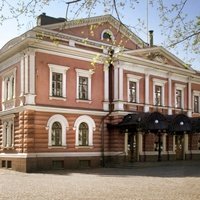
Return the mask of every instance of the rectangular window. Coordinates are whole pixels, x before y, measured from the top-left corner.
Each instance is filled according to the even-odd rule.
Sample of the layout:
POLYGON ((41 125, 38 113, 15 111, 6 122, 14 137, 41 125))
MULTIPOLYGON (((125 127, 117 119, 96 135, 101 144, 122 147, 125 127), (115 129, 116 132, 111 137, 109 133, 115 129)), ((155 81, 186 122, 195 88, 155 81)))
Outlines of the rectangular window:
POLYGON ((194 96, 194 112, 197 113, 199 112, 199 96, 194 96))
POLYGON ((137 95, 136 86, 136 82, 130 81, 129 82, 129 96, 130 102, 136 102, 136 98, 137 96, 136 93, 137 95))
POLYGON ((162 104, 162 86, 155 85, 155 105, 161 106, 162 104))
POLYGON ((62 97, 64 95, 62 94, 63 88, 62 90, 63 80, 62 73, 58 73, 54 72, 52 74, 52 96, 58 97, 62 97))
POLYGON ((88 77, 84 77, 80 76, 79 79, 79 99, 84 100, 88 100, 88 77))
POLYGON ((178 90, 177 88, 176 93, 176 108, 181 108, 182 106, 182 90, 178 90))

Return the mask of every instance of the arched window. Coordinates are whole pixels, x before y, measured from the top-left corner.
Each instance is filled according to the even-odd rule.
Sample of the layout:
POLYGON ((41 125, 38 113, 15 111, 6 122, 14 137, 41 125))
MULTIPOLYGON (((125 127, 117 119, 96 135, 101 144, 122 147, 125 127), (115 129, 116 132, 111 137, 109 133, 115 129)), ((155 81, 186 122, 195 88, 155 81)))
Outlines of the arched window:
POLYGON ((88 138, 89 134, 89 130, 88 125, 84 122, 80 124, 79 127, 79 145, 82 146, 88 146, 89 144, 89 136, 88 138))
POLYGON ((72 129, 76 130, 76 134, 75 143, 76 146, 93 146, 93 131, 95 131, 96 126, 94 121, 90 116, 84 115, 77 118, 74 124, 74 128, 72 129))
POLYGON ((113 41, 114 40, 114 36, 112 32, 108 29, 104 30, 101 34, 101 40, 113 41))
POLYGON ((62 127, 60 123, 58 122, 54 122, 52 126, 51 133, 52 134, 51 139, 52 146, 61 146, 62 144, 62 127))
POLYGON ((68 122, 64 116, 57 114, 49 118, 46 129, 48 130, 48 146, 66 146, 66 132, 69 127, 68 122))

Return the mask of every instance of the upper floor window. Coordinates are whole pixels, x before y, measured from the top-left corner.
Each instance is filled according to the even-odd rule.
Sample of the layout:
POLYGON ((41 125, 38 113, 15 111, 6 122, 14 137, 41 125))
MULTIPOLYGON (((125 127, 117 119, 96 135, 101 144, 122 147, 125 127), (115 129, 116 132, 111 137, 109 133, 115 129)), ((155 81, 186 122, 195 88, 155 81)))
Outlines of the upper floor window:
POLYGON ((114 36, 112 32, 113 31, 111 31, 108 29, 104 30, 101 34, 101 40, 113 41, 114 40, 114 36))
POLYGON ((177 89, 176 92, 176 108, 182 108, 182 91, 177 89))
POLYGON ((90 117, 86 115, 84 115, 77 118, 74 124, 74 129, 76 130, 75 145, 78 146, 92 146, 93 144, 93 132, 95 129, 96 128, 94 120, 90 117))
POLYGON ((128 98, 128 102, 137 103, 139 103, 139 87, 140 79, 143 77, 132 74, 127 74, 127 82, 128 90, 127 88, 128 98))
POLYGON ((194 96, 194 112, 197 113, 199 112, 199 97, 198 96, 194 96))
POLYGON ((162 87, 157 85, 155 87, 155 105, 161 106, 162 104, 162 87))
POLYGON ((137 95, 136 82, 132 81, 129 81, 129 96, 130 102, 136 102, 136 101, 137 97, 136 99, 137 95))
POLYGON ((47 123, 47 127, 46 127, 48 131, 48 146, 56 147, 57 146, 66 146, 66 132, 68 128, 69 127, 68 122, 64 116, 58 114, 51 116, 47 123))
POLYGON ((198 113, 200 113, 200 91, 193 91, 193 112, 198 113))
POLYGON ((14 115, 10 117, 9 115, 9 118, 2 119, 3 127, 2 142, 2 146, 5 148, 10 148, 14 146, 14 115))
POLYGON ((165 104, 165 83, 168 81, 164 80, 155 78, 153 78, 153 104, 157 106, 164 106, 165 104))
POLYGON ((49 86, 49 95, 51 99, 54 98, 58 97, 59 98, 66 98, 66 73, 69 68, 69 67, 57 65, 51 64, 49 64, 50 74, 50 76, 49 81, 50 79, 49 86))
POLYGON ((84 77, 80 76, 79 79, 79 99, 84 100, 88 100, 88 77, 84 77))
POLYGON ((181 109, 179 108, 184 109, 184 87, 185 89, 186 85, 179 84, 175 84, 175 107, 181 109))
POLYGON ((52 96, 62 97, 63 95, 63 86, 62 88, 63 82, 63 75, 60 73, 53 72, 52 75, 52 96))
POLYGON ((77 100, 82 100, 91 101, 91 80, 93 72, 88 70, 76 69, 77 75, 77 90, 76 94, 77 100))
POLYGON ((16 73, 16 69, 13 70, 8 72, 4 74, 3 73, 2 80, 3 78, 2 87, 2 101, 4 102, 15 98, 15 87, 16 73))

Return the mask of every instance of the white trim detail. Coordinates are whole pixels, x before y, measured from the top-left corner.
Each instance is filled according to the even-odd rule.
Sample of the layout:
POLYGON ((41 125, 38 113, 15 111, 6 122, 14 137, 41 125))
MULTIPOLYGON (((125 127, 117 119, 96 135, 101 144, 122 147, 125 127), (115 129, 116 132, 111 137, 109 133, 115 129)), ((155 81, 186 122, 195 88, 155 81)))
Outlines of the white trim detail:
POLYGON ((162 95, 161 98, 161 105, 159 106, 165 106, 165 101, 164 103, 165 97, 165 83, 168 81, 164 80, 158 79, 157 78, 153 78, 153 104, 156 105, 155 96, 155 86, 161 86, 162 89, 161 94, 162 95))
POLYGON ((75 145, 78 146, 79 146, 79 125, 83 122, 84 122, 88 125, 89 131, 89 146, 93 146, 93 131, 97 130, 96 129, 96 126, 94 121, 91 117, 86 115, 81 115, 83 116, 78 117, 75 122, 74 125, 73 129, 76 131, 75 136, 75 145))
POLYGON ((60 98, 66 98, 66 73, 69 68, 70 67, 58 65, 52 64, 48 64, 50 70, 49 79, 49 96, 52 97, 53 97, 52 90, 52 74, 53 72, 57 73, 61 73, 62 75, 62 97, 60 98))
POLYGON ((92 97, 91 92, 91 78, 94 72, 90 70, 87 70, 79 69, 78 68, 74 70, 76 70, 76 98, 79 99, 79 77, 87 77, 88 79, 88 100, 91 101, 91 95, 92 97))
POLYGON ((143 76, 139 76, 131 74, 127 74, 127 90, 128 98, 127 96, 128 102, 130 102, 130 98, 129 83, 131 81, 136 82, 136 103, 140 103, 139 92, 139 87, 140 83, 139 85, 140 80, 142 77, 143 76))
POLYGON ((114 35, 111 30, 107 29, 104 29, 101 34, 101 40, 105 40, 105 38, 103 38, 104 33, 108 33, 111 37, 111 40, 114 41, 115 39, 114 35))
POLYGON ((174 90, 175 94, 174 97, 175 95, 175 108, 177 108, 176 101, 176 90, 181 90, 181 109, 184 109, 185 105, 184 107, 184 90, 186 86, 186 85, 175 83, 175 92, 174 90))
POLYGON ((59 122, 61 124, 62 128, 62 146, 66 146, 66 132, 69 128, 69 125, 67 120, 64 116, 57 114, 52 116, 51 116, 48 121, 47 123, 47 127, 46 128, 48 131, 48 146, 52 146, 52 138, 51 129, 54 122, 59 122))

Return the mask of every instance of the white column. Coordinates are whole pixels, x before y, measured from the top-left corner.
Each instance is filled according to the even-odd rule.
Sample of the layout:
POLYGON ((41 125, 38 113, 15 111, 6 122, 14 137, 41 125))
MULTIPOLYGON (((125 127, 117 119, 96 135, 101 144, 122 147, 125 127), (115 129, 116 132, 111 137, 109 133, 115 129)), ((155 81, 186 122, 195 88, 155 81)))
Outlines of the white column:
POLYGON ((110 65, 106 64, 104 66, 104 105, 103 103, 104 110, 109 110, 109 66, 110 65))
POLYGON ((123 68, 120 67, 119 70, 119 100, 122 101, 123 101, 123 68))
POLYGON ((23 91, 27 94, 29 91, 29 82, 28 81, 29 77, 29 73, 27 72, 29 72, 28 65, 29 64, 28 59, 28 54, 26 53, 25 57, 24 60, 25 58, 24 63, 24 72, 25 70, 24 76, 25 74, 24 81, 25 86, 24 84, 25 91, 23 91))
POLYGON ((175 137, 177 136, 173 135, 173 152, 175 152, 175 148, 176 144, 175 141, 176 138, 175 137))
POLYGON ((128 132, 126 132, 124 136, 124 152, 127 157, 128 154, 128 132))
POLYGON ((188 151, 188 134, 184 133, 184 141, 183 154, 183 158, 185 161, 185 155, 188 151))
POLYGON ((163 147, 163 152, 166 152, 166 134, 164 133, 162 137, 163 147))
POLYGON ((7 129, 6 133, 7 131, 6 135, 7 139, 7 143, 6 147, 10 147, 11 145, 11 132, 10 123, 9 121, 7 128, 7 129))
POLYGON ((118 88, 119 84, 119 68, 116 64, 114 67, 114 101, 118 100, 119 98, 118 93, 119 95, 119 86, 118 88))
POLYGON ((141 132, 138 132, 137 137, 137 161, 139 161, 139 156, 143 154, 143 136, 141 132))
POLYGON ((30 51, 29 58, 30 62, 29 73, 29 79, 30 91, 28 91, 32 94, 35 94, 35 53, 32 49, 32 51, 30 51))
POLYGON ((172 115, 172 85, 171 76, 169 73, 168 84, 168 115, 172 115))
POLYGON ((23 96, 24 92, 24 67, 25 63, 24 60, 24 56, 21 57, 20 68, 20 96, 23 96))
POLYGON ((149 74, 147 74, 149 73, 145 74, 145 101, 144 112, 148 112, 149 110, 149 74))
POLYGON ((192 103, 191 105, 192 101, 191 88, 191 82, 189 77, 188 88, 188 110, 187 115, 188 117, 192 117, 192 103))

